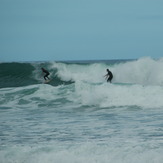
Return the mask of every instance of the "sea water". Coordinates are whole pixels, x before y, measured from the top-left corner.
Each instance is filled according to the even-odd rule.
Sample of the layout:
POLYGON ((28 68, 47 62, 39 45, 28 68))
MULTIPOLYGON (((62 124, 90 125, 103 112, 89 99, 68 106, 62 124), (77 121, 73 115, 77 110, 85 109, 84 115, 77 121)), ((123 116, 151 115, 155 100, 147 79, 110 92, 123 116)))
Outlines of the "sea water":
POLYGON ((0 159, 1 163, 163 163, 163 71, 163 59, 156 60, 149 58, 141 58, 137 60, 93 61, 81 62, 42 62, 20 63, 0 63, 0 159), (43 76, 41 72, 41 66, 50 71, 51 82, 48 84, 43 84, 43 76), (112 83, 107 83, 104 76, 108 67, 111 70, 114 76, 112 83))

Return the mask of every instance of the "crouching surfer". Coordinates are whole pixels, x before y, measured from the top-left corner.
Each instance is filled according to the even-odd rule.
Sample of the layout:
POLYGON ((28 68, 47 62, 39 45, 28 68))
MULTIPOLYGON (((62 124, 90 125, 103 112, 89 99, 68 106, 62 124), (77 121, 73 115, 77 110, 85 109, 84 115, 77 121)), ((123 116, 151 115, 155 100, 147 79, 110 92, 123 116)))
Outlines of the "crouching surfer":
POLYGON ((43 73, 45 73, 44 78, 46 82, 47 79, 51 80, 50 79, 48 76, 51 74, 46 70, 47 69, 41 68, 43 73))

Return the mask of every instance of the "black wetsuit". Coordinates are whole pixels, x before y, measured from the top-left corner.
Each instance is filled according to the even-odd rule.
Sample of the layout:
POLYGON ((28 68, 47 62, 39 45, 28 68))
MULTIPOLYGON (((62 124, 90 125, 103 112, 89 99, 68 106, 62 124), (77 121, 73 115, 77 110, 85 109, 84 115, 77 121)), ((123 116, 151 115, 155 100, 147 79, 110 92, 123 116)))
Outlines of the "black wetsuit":
POLYGON ((113 75, 111 71, 108 71, 108 74, 106 74, 110 77, 108 77, 107 82, 111 82, 111 81, 113 77, 113 75))
POLYGON ((49 80, 50 80, 48 76, 49 76, 50 73, 46 70, 42 68, 42 70, 45 74, 44 77, 45 81, 47 77, 49 80))

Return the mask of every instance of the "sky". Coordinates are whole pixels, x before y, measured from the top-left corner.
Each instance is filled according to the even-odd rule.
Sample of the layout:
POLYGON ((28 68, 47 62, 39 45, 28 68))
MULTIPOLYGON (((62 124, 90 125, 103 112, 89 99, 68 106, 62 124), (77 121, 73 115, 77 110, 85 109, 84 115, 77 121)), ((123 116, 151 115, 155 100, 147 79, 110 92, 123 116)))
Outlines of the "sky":
POLYGON ((31 61, 54 61, 77 60, 99 60, 122 59, 135 59, 147 56, 154 58, 161 58, 163 55, 163 0, 0 0, 0 62, 31 61))

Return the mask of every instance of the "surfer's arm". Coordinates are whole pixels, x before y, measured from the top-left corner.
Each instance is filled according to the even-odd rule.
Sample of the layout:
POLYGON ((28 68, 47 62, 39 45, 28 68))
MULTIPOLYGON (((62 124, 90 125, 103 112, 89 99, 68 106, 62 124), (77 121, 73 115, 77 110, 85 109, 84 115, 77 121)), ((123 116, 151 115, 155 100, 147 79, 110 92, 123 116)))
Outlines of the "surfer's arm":
POLYGON ((107 73, 105 76, 104 74, 105 79, 107 79, 108 75, 107 73))

